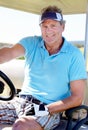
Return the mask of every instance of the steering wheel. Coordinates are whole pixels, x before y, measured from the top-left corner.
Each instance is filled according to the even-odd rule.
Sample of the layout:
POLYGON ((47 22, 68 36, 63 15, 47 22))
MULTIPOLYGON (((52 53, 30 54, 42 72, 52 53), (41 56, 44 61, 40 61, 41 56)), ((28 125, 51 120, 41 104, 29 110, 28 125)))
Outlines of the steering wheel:
MULTIPOLYGON (((7 101, 13 99, 14 95, 15 97, 16 91, 16 90, 12 82, 6 75, 7 74, 4 74, 1 70, 0 72, 0 76, 5 82, 9 87, 11 91, 9 96, 7 97, 0 96, 0 100, 7 101)), ((2 93, 4 89, 5 84, 0 80, 0 93, 2 93)))

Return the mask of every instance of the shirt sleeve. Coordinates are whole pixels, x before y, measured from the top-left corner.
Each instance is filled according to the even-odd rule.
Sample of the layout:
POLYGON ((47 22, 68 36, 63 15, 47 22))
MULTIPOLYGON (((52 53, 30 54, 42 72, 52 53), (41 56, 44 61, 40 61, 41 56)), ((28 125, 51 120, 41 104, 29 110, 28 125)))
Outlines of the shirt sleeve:
POLYGON ((20 44, 24 47, 25 51, 25 56, 29 55, 29 57, 32 52, 34 48, 35 44, 34 40, 35 42, 35 37, 26 37, 22 39, 19 41, 19 45, 20 44))
POLYGON ((77 53, 73 53, 73 55, 71 61, 70 69, 69 74, 70 81, 78 80, 82 79, 86 79, 87 78, 87 74, 86 70, 85 61, 83 56, 81 52, 79 50, 77 53))

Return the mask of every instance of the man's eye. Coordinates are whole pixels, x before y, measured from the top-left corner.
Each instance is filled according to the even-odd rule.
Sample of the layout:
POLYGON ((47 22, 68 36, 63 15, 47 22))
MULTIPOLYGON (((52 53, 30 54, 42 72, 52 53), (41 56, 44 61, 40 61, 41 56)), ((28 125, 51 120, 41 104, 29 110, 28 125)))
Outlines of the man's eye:
POLYGON ((57 27, 55 25, 51 25, 52 28, 57 27))
POLYGON ((45 28, 47 28, 47 26, 42 26, 45 28))

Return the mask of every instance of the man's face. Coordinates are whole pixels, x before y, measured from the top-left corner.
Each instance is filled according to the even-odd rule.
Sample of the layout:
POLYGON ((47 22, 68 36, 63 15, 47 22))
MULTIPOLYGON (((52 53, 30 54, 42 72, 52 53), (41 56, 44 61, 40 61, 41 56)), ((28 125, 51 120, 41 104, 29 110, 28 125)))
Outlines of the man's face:
POLYGON ((61 23, 55 20, 48 19, 46 20, 40 25, 43 39, 44 39, 45 43, 51 44, 59 42, 57 41, 60 40, 62 37, 62 33, 64 30, 64 25, 63 24, 59 24, 61 23))

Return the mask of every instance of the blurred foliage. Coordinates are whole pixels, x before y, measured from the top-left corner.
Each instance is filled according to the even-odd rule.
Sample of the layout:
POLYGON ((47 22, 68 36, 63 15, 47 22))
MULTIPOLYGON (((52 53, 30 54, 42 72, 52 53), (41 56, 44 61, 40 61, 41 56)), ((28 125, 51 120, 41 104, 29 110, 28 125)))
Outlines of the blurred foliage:
POLYGON ((16 59, 25 60, 25 58, 23 57, 21 57, 16 59))

